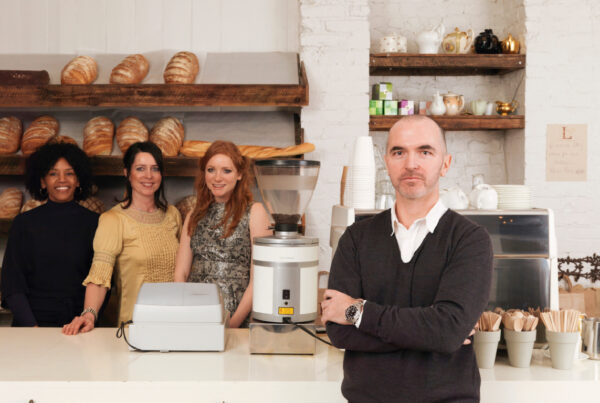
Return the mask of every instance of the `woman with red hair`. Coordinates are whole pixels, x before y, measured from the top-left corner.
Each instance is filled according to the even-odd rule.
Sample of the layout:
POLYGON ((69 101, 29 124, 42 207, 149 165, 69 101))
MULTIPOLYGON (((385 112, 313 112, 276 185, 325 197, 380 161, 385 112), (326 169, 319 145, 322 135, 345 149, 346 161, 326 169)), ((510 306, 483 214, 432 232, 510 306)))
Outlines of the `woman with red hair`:
POLYGON ((272 235, 268 215, 262 204, 253 202, 250 186, 252 177, 250 160, 242 155, 235 144, 225 141, 215 141, 209 148, 201 160, 195 186, 197 199, 195 207, 185 219, 176 260, 175 281, 203 282, 214 283, 220 287, 223 296, 225 308, 230 314, 229 327, 239 327, 247 324, 247 318, 252 308, 252 296, 253 272, 251 262, 252 238, 272 235))

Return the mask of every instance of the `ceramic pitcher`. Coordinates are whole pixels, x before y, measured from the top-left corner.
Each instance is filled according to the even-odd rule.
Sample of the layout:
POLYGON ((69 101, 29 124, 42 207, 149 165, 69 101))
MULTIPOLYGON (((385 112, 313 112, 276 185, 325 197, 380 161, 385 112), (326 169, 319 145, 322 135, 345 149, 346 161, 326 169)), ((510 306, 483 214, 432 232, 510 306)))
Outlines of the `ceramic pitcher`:
POLYGON ((451 93, 443 94, 443 101, 445 105, 446 109, 446 115, 458 115, 463 111, 464 107, 464 99, 463 95, 460 95, 451 93))
POLYGON ((441 22, 440 24, 433 29, 433 30, 421 32, 417 37, 417 42, 419 49, 419 53, 424 54, 436 54, 441 43, 442 42, 445 29, 444 25, 441 22))
POLYGON ((446 107, 444 104, 442 96, 437 91, 436 93, 433 97, 433 101, 430 106, 429 111, 431 115, 443 115, 446 111, 446 107))

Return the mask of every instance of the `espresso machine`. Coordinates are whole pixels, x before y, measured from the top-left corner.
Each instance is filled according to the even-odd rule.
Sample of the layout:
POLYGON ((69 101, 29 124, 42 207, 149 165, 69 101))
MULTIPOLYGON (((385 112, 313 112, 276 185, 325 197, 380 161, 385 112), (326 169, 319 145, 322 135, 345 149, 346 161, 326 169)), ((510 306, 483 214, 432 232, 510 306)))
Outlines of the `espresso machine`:
POLYGON ((301 218, 311 198, 317 182, 320 165, 319 161, 297 160, 260 160, 255 162, 254 169, 258 187, 265 205, 275 224, 273 236, 253 238, 252 255, 254 271, 252 319, 250 326, 250 353, 269 354, 315 354, 315 340, 296 324, 302 323, 304 328, 314 332, 314 321, 317 316, 318 262, 319 247, 317 238, 305 237, 298 232, 301 218))

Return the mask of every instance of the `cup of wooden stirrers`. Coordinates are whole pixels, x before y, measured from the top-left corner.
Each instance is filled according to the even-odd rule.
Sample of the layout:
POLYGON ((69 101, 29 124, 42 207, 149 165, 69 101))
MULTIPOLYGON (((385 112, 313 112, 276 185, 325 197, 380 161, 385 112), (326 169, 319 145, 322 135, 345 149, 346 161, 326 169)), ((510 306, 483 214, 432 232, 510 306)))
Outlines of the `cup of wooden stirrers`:
POLYGON ((484 369, 488 369, 493 367, 500 338, 500 330, 501 316, 493 312, 485 311, 481 316, 477 323, 477 330, 474 336, 473 343, 478 367, 484 369))
POLYGON ((538 322, 538 318, 526 312, 519 310, 507 310, 502 317, 502 322, 504 326, 504 336, 508 352, 509 364, 514 367, 525 368, 530 366, 533 349, 536 338, 536 329, 538 322))
POLYGON ((552 364, 552 368, 567 370, 571 368, 575 358, 576 348, 580 336, 579 329, 579 319, 581 312, 574 310, 562 310, 558 311, 552 311, 541 313, 540 317, 546 328, 546 336, 549 345, 552 364))

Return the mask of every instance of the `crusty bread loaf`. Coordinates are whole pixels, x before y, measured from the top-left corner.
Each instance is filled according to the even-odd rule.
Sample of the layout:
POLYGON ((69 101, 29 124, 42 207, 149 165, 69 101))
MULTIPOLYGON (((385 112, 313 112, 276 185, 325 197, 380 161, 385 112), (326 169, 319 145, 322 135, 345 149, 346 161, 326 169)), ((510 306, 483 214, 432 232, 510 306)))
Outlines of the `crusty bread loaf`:
POLYGON ((157 122, 150 132, 150 141, 156 144, 161 149, 163 156, 170 157, 177 156, 183 143, 184 135, 184 128, 181 122, 176 117, 165 117, 157 122))
POLYGON ((7 188, 0 195, 0 218, 9 219, 13 218, 19 214, 21 207, 23 199, 23 193, 19 189, 15 188, 7 188))
POLYGON ((204 141, 190 140, 192 141, 185 141, 182 146, 180 151, 184 156, 195 157, 202 157, 206 152, 212 143, 204 141))
POLYGON ((99 214, 101 214, 105 211, 105 207, 103 202, 98 198, 94 196, 90 196, 90 197, 84 200, 78 201, 79 204, 84 207, 90 210, 99 214))
POLYGON ((45 204, 46 201, 41 201, 33 199, 31 199, 26 202, 23 205, 21 209, 21 213, 31 210, 44 204, 45 204))
POLYGON ((123 154, 124 154, 131 144, 143 141, 147 141, 149 137, 149 133, 148 130, 141 120, 135 117, 128 117, 119 124, 116 130, 116 138, 117 144, 123 154))
POLYGON ((111 155, 114 131, 114 124, 106 117, 101 116, 90 119, 84 127, 83 142, 83 150, 88 156, 105 155, 111 155))
POLYGON ((177 202, 175 206, 181 214, 182 220, 185 220, 186 217, 189 212, 192 211, 196 204, 197 199, 196 195, 190 195, 183 198, 177 202))
POLYGON ((97 78, 98 72, 98 67, 96 62, 91 56, 78 56, 70 61, 63 69, 61 73, 61 84, 91 84, 97 78))
POLYGON ((52 116, 45 115, 35 119, 23 134, 21 146, 22 153, 26 156, 30 155, 41 146, 58 134, 59 122, 52 116))
POLYGON ((5 155, 14 153, 18 151, 21 140, 22 132, 22 123, 18 118, 10 116, 11 117, 5 117, 0 119, 0 154, 5 155))
POLYGON ((110 83, 119 84, 136 84, 141 83, 148 73, 149 67, 148 60, 141 54, 128 55, 125 59, 124 59, 116 66, 112 70, 110 78, 110 83))
MULTIPOLYGON (((315 147, 313 143, 301 143, 303 144, 280 148, 268 146, 244 145, 239 145, 238 147, 242 155, 252 158, 267 158, 282 157, 298 155, 314 151, 315 147)), ((194 157, 202 157, 211 144, 210 142, 190 140, 192 141, 185 141, 181 149, 181 153, 185 156, 194 157)))
POLYGON ((196 77, 199 71, 199 64, 198 59, 194 53, 183 51, 175 54, 170 60, 164 72, 164 77, 165 83, 172 84, 185 84, 194 83, 196 77))

